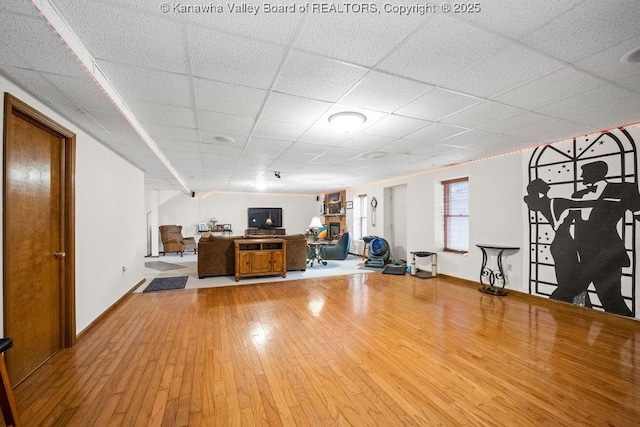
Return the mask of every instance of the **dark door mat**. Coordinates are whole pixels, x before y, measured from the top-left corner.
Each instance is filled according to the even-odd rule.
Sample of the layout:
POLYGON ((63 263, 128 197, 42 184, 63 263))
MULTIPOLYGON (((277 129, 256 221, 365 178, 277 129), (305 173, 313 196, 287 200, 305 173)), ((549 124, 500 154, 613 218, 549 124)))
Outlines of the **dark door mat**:
POLYGON ((382 272, 382 274, 403 275, 405 275, 406 271, 406 266, 399 266, 387 265, 382 272))
POLYGON ((150 261, 152 262, 147 262, 145 263, 145 267, 150 268, 161 271, 166 271, 184 268, 186 268, 187 267, 176 264, 166 262, 162 261, 150 261))
POLYGON ((166 290, 184 289, 188 278, 188 276, 177 276, 179 277, 157 278, 153 279, 149 285, 142 292, 148 292, 166 290))

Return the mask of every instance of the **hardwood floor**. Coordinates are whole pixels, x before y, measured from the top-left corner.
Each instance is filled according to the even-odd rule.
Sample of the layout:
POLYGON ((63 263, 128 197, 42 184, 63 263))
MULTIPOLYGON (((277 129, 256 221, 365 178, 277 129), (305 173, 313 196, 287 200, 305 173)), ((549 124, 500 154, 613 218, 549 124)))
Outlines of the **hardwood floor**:
POLYGON ((119 425, 212 426, 243 425, 384 425, 608 425, 627 426, 640 424, 640 322, 514 293, 502 298, 480 293, 474 286, 440 278, 428 280, 375 273, 256 285, 134 294, 83 336, 73 348, 62 350, 14 390, 23 425, 119 425))

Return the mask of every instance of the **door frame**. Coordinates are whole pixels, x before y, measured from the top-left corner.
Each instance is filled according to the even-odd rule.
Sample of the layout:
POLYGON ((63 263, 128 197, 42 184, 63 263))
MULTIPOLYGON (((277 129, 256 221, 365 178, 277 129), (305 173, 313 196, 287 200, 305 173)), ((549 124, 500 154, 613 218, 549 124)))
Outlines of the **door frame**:
MULTIPOLYGON (((3 229, 3 265, 7 265, 7 261, 10 251, 10 244, 7 240, 7 173, 8 169, 7 160, 7 142, 11 137, 11 125, 12 116, 16 115, 34 125, 60 138, 62 142, 61 171, 61 211, 60 215, 63 249, 66 255, 63 259, 60 271, 60 302, 61 348, 70 347, 76 343, 75 272, 75 173, 76 135, 67 129, 19 99, 5 92, 4 97, 3 162, 3 178, 2 213, 3 229)), ((7 315, 6 302, 12 295, 7 295, 7 288, 4 283, 7 283, 6 271, 3 267, 3 325, 6 332, 6 326, 10 321, 7 315)))

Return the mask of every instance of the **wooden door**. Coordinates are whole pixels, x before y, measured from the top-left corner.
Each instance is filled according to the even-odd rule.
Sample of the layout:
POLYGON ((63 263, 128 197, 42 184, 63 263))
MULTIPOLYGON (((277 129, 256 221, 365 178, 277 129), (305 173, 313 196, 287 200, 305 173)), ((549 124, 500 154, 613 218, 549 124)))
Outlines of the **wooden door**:
POLYGON ((237 256, 239 257, 237 264, 238 268, 238 274, 247 274, 251 272, 251 251, 239 251, 237 256))
POLYGON ((282 250, 276 250, 272 251, 272 271, 275 272, 283 272, 284 270, 283 266, 284 264, 284 255, 282 250))
POLYGON ((260 250, 262 251, 252 251, 251 270, 252 273, 268 273, 272 271, 271 262, 271 251, 260 250))
POLYGON ((38 118, 33 116, 31 110, 13 98, 5 96, 4 191, 4 335, 14 339, 14 347, 5 354, 11 382, 16 385, 61 348, 73 344, 75 337, 73 298, 73 273, 69 272, 69 263, 74 264, 67 256, 73 256, 73 243, 69 242, 70 232, 70 221, 67 184, 69 183, 67 162, 70 139, 38 118))

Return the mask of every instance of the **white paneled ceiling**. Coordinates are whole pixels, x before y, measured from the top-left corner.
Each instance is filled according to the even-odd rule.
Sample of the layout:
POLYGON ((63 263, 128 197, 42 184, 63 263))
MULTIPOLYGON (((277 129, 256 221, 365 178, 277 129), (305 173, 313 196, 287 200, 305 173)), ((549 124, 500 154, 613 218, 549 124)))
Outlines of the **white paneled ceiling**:
MULTIPOLYGON (((372 2, 377 12, 347 11, 347 3, 331 3, 342 12, 265 12, 262 0, 237 3, 260 7, 256 13, 230 12, 230 3, 206 3, 223 9, 215 12, 180 12, 180 3, 170 3, 165 14, 155 0, 49 0, 89 51, 96 64, 189 188, 194 191, 256 191, 259 181, 271 192, 314 194, 369 183, 640 121, 640 64, 621 62, 622 56, 640 46, 640 3, 636 0, 530 0, 524 3, 507 0, 481 1, 478 13, 443 13, 438 1, 425 13, 400 14, 386 11, 384 2, 372 2), (328 124, 328 117, 341 111, 357 111, 367 116, 363 128, 352 133, 339 133, 328 124)), ((6 0, 0 3, 0 72, 142 170, 148 189, 182 189, 181 185, 128 124, 29 0, 6 0)), ((279 0, 269 4, 300 7, 303 3, 279 0)))

